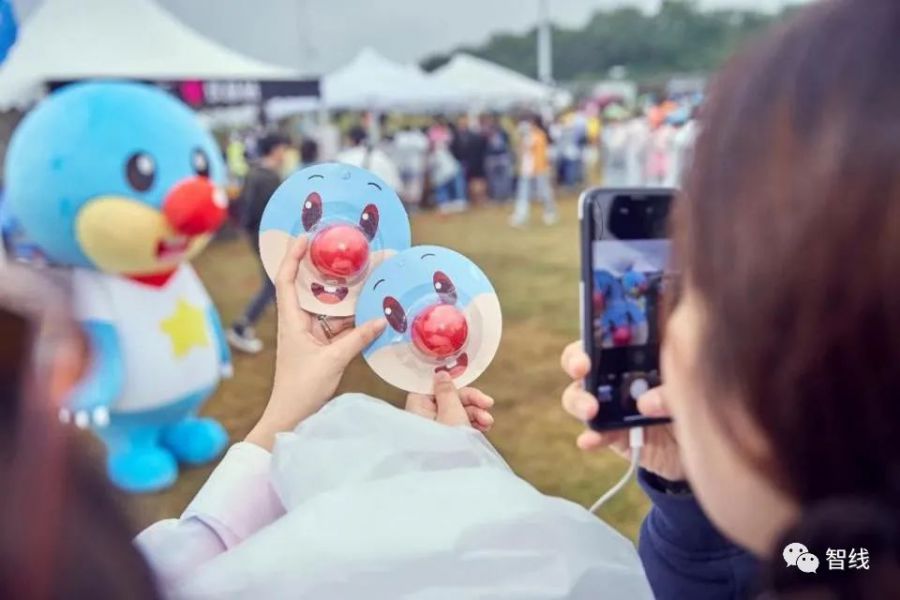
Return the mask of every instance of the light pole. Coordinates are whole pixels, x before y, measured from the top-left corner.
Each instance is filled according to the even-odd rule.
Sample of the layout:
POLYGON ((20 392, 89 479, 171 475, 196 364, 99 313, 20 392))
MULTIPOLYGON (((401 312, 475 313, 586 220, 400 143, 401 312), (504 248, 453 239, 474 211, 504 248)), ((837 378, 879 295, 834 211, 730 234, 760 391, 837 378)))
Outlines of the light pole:
POLYGON ((537 57, 538 79, 543 83, 547 85, 553 85, 552 60, 552 37, 549 7, 549 0, 538 0, 539 4, 539 14, 537 32, 537 57))

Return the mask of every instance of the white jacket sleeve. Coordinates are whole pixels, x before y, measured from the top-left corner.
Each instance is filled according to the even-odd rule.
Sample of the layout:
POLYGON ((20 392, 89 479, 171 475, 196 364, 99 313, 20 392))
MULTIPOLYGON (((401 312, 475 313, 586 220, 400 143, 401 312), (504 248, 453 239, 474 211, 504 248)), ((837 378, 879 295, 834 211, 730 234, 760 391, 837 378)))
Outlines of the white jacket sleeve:
POLYGON ((271 523, 284 514, 284 507, 270 484, 271 453, 253 444, 242 442, 232 446, 180 518, 163 520, 150 526, 137 536, 135 543, 149 563, 163 589, 170 589, 180 580, 208 561, 234 547, 260 529, 271 523))

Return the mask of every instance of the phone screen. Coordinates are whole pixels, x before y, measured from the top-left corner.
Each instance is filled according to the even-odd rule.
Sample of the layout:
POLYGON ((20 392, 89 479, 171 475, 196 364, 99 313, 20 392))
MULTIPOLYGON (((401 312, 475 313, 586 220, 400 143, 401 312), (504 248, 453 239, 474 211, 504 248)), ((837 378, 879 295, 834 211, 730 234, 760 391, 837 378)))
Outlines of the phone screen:
POLYGON ((644 392, 660 384, 659 355, 662 300, 669 276, 670 241, 666 238, 668 217, 673 195, 671 190, 599 190, 586 193, 584 198, 583 215, 586 246, 584 250, 587 266, 583 276, 586 290, 584 318, 585 343, 594 366, 587 383, 600 404, 598 415, 591 423, 593 428, 604 429, 662 422, 658 419, 648 419, 638 414, 636 401, 644 392))

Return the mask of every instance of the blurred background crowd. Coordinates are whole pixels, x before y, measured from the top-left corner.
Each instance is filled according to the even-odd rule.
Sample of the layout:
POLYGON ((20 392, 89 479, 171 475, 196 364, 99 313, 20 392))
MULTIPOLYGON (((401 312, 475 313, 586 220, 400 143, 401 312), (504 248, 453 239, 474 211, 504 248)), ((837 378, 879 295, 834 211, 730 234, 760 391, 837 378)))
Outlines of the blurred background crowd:
POLYGON ((260 126, 233 129, 220 135, 231 178, 234 206, 239 209, 244 182, 253 165, 267 164, 281 179, 311 163, 335 160, 369 168, 394 187, 411 211, 435 209, 439 214, 457 213, 487 202, 506 203, 553 193, 553 189, 576 190, 591 182, 617 186, 677 186, 697 131, 696 115, 702 102, 702 93, 671 95, 660 102, 648 95, 633 103, 616 96, 593 99, 547 114, 524 109, 435 115, 395 113, 384 114, 340 112, 315 125, 300 124, 293 130, 288 124, 274 131, 260 126))

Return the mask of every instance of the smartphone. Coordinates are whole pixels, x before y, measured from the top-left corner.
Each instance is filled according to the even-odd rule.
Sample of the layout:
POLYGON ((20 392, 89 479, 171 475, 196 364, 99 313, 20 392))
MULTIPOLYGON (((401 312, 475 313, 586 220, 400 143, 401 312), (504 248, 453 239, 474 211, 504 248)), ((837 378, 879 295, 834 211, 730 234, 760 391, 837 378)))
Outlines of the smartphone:
POLYGON ((671 242, 667 237, 669 212, 676 191, 666 188, 594 188, 583 193, 579 202, 579 215, 581 227, 582 264, 581 289, 582 337, 585 349, 591 360, 592 369, 585 381, 585 387, 595 395, 600 406, 596 417, 588 423, 595 430, 626 428, 669 422, 664 418, 646 418, 638 413, 636 401, 643 393, 661 383, 659 357, 661 328, 660 323, 664 292, 673 274, 668 271, 671 242))

